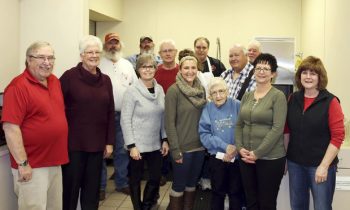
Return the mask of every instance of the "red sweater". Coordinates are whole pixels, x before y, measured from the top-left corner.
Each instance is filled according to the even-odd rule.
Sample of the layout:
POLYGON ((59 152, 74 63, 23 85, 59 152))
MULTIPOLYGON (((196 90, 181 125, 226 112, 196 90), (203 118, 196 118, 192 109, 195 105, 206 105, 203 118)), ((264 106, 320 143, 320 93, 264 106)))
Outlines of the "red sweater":
MULTIPOLYGON (((330 104, 328 112, 329 113, 328 122, 331 134, 331 138, 330 143, 337 147, 339 149, 344 139, 345 132, 344 129, 344 123, 343 119, 344 119, 342 110, 340 105, 336 97, 334 97, 330 104)), ((310 98, 304 97, 304 111, 310 106, 315 99, 316 98, 310 98)), ((284 133, 289 134, 289 129, 287 124, 286 124, 284 133)))
POLYGON ((163 87, 164 93, 166 93, 168 88, 173 84, 175 83, 175 79, 177 74, 179 70, 179 66, 180 65, 176 64, 175 68, 171 69, 165 69, 163 64, 162 64, 157 67, 157 70, 155 74, 155 78, 158 83, 159 84, 163 87))

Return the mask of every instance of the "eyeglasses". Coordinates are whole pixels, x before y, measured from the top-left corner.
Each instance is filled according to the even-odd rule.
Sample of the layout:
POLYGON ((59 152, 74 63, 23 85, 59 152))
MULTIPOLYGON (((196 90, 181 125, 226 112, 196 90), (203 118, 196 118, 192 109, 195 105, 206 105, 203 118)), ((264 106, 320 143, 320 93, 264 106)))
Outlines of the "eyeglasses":
POLYGON ((89 56, 93 56, 95 55, 99 56, 101 52, 99 51, 87 51, 83 53, 87 55, 89 56))
POLYGON ((141 66, 140 68, 145 70, 150 69, 151 69, 151 70, 155 68, 153 65, 149 65, 147 66, 141 66))
POLYGON ((211 96, 216 97, 214 96, 223 95, 226 93, 226 89, 221 89, 211 92, 211 96))
POLYGON ((46 56, 40 55, 36 56, 32 55, 29 55, 30 58, 33 58, 39 60, 41 62, 45 62, 47 59, 49 63, 53 63, 55 61, 55 57, 53 56, 46 56))
POLYGON ((264 73, 270 71, 272 70, 270 68, 266 68, 256 67, 255 70, 257 72, 262 72, 264 73))
POLYGON ((174 49, 164 49, 166 50, 162 50, 159 52, 164 53, 171 53, 177 51, 174 49))

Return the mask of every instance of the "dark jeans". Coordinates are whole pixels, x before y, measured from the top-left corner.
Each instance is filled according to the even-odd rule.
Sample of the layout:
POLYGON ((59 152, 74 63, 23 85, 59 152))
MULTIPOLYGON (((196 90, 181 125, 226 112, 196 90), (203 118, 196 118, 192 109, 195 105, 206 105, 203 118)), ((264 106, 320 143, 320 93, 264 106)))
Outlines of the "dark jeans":
POLYGON ((101 173, 102 166, 103 152, 78 152, 69 152, 69 159, 71 161, 67 164, 62 166, 63 184, 63 210, 76 210, 79 194, 80 191, 80 202, 82 210, 97 210, 99 203, 99 192, 101 173))
POLYGON ((183 163, 177 163, 173 160, 172 159, 173 173, 173 179, 172 190, 176 191, 177 192, 184 192, 186 187, 195 187, 198 181, 201 172, 204 159, 204 149, 203 151, 189 152, 187 152, 183 153, 183 163))
POLYGON ((233 163, 228 163, 218 159, 213 156, 209 156, 209 169, 212 191, 211 209, 216 210, 224 210, 224 202, 226 194, 228 195, 229 199, 229 210, 241 210, 241 195, 243 192, 239 164, 237 160, 233 163))
POLYGON ((155 150, 157 151, 141 153, 142 159, 140 160, 135 160, 130 157, 129 168, 129 178, 130 176, 129 185, 131 193, 130 195, 135 210, 142 209, 150 209, 157 201, 157 195, 159 191, 160 180, 161 176, 161 172, 162 156, 159 150, 155 150), (143 202, 141 202, 141 181, 144 170, 144 163, 146 162, 148 170, 148 179, 145 186, 143 194, 143 202))
POLYGON ((144 170, 144 165, 146 161, 148 172, 148 182, 159 186, 159 185, 161 174, 162 155, 161 155, 160 151, 157 150, 157 151, 141 153, 142 159, 140 160, 135 160, 130 157, 129 168, 129 185, 132 185, 139 184, 142 178, 144 170))
POLYGON ((327 181, 320 183, 315 183, 315 174, 318 167, 311 167, 303 166, 292 161, 288 160, 289 185, 290 193, 290 201, 292 210, 309 210, 310 189, 311 189, 313 200, 315 210, 332 210, 332 204, 336 181, 336 165, 331 165, 328 170, 327 181))
POLYGON ((241 160, 240 161, 240 168, 244 190, 246 195, 246 202, 247 210, 276 210, 277 198, 280 184, 283 177, 285 167, 286 157, 272 160, 257 160, 255 164, 248 164, 241 160))

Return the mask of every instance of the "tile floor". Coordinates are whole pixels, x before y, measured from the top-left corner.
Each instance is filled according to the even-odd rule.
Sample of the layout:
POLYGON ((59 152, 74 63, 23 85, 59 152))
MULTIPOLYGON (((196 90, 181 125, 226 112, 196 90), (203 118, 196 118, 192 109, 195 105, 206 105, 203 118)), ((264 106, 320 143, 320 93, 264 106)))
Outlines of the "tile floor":
MULTIPOLYGON (((115 191, 114 181, 112 180, 108 180, 107 184, 106 195, 106 199, 100 202, 99 210, 133 210, 132 203, 130 197, 122 193, 115 191)), ((160 197, 158 200, 158 205, 152 210, 165 210, 169 202, 169 192, 171 188, 171 182, 167 182, 167 184, 161 187, 160 188, 160 197)), ((108 167, 108 177, 110 177, 113 172, 113 168, 109 166, 108 167)), ((141 185, 142 187, 142 192, 145 185, 145 181, 142 181, 141 185)))

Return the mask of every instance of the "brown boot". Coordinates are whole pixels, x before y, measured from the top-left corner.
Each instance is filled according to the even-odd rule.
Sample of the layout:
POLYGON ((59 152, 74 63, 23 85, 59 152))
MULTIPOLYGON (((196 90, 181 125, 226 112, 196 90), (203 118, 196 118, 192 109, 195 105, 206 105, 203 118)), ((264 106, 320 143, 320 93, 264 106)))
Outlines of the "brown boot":
POLYGON ((170 201, 168 206, 166 210, 183 210, 183 205, 184 199, 183 201, 184 197, 183 196, 177 197, 175 197, 170 195, 169 198, 170 196, 170 201))
POLYGON ((194 191, 184 191, 184 205, 183 210, 193 210, 195 198, 196 192, 194 191))

